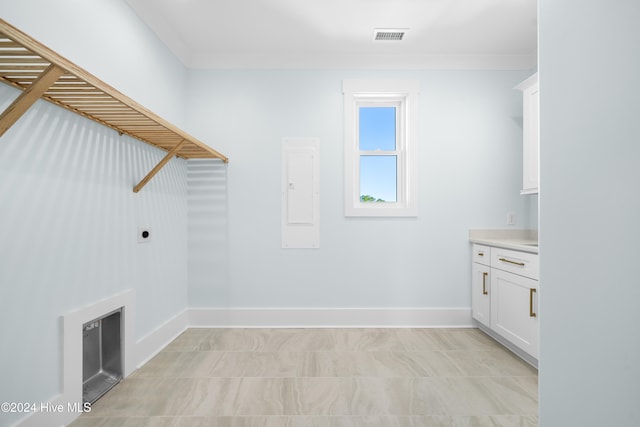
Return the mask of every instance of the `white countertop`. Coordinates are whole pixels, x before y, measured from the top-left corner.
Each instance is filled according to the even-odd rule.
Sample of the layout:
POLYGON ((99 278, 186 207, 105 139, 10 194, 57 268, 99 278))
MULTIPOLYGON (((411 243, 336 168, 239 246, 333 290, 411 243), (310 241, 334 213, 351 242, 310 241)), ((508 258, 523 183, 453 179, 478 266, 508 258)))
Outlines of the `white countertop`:
POLYGON ((500 229, 496 230, 480 229, 475 230, 469 230, 469 241, 473 243, 509 249, 539 254, 538 241, 538 234, 537 230, 512 230, 500 229))

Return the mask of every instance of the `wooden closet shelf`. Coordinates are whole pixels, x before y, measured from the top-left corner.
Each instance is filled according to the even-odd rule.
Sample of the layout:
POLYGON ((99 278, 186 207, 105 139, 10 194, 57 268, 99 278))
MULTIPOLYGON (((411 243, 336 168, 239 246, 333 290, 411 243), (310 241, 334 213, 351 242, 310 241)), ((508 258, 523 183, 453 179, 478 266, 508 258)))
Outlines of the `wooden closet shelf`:
POLYGON ((0 18, 0 81, 21 89, 22 93, 0 116, 0 137, 23 115, 37 99, 41 98, 116 130, 121 134, 125 134, 166 151, 168 155, 133 189, 137 193, 155 173, 174 156, 187 159, 200 158, 218 158, 228 163, 227 157, 179 129, 94 76, 4 21, 0 18))

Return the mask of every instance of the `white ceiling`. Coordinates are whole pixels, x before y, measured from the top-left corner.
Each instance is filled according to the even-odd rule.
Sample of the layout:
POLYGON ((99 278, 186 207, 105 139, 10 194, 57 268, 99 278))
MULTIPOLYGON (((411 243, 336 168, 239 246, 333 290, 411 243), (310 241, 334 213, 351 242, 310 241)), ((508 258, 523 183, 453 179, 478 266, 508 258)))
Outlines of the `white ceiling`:
POLYGON ((537 0, 127 0, 131 7, 185 65, 194 68, 283 68, 482 69, 529 69, 535 67, 537 55, 537 0), (409 28, 405 39, 400 42, 373 42, 373 28, 409 28))

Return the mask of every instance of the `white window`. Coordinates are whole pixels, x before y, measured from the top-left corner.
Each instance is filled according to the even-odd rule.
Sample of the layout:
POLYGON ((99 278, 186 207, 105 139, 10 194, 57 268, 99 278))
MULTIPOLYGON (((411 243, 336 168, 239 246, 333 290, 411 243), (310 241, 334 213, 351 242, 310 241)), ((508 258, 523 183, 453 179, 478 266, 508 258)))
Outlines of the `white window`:
POLYGON ((417 215, 415 158, 416 160, 416 129, 418 82, 413 80, 343 80, 345 123, 345 216, 380 216, 384 217, 413 216, 417 215))

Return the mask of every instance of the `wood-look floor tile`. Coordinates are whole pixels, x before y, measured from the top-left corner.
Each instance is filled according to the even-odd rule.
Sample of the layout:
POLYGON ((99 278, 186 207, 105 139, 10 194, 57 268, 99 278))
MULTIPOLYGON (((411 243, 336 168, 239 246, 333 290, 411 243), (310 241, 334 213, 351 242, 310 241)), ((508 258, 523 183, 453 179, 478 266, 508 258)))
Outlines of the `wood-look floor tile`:
POLYGON ((146 378, 163 377, 186 378, 194 378, 207 377, 212 368, 223 357, 223 353, 216 352, 182 351, 164 351, 159 353, 142 367, 132 374, 131 378, 146 378))
POLYGON ((331 351, 336 349, 333 331, 329 329, 275 329, 270 334, 270 339, 266 341, 265 351, 272 351, 283 352, 281 351, 298 352, 331 351))
POLYGON ((537 373, 530 376, 516 377, 511 378, 520 385, 531 397, 537 401, 538 397, 538 378, 537 373))
POLYGON ((370 329, 336 329, 334 332, 336 351, 393 351, 404 350, 401 340, 397 334, 396 329, 376 328, 370 329))
POLYGON ((431 427, 538 427, 538 421, 537 416, 502 415, 496 416, 455 416, 431 417, 427 425, 431 427))
POLYGON ((438 381, 437 388, 447 395, 453 403, 449 408, 449 415, 518 415, 535 416, 537 412, 537 400, 532 396, 512 378, 508 377, 462 377, 458 378, 438 378, 433 380, 438 381))
POLYGON ((493 350, 477 350, 473 351, 457 350, 447 351, 446 355, 460 370, 464 376, 532 376, 537 375, 535 368, 503 349, 497 349, 493 350))
POLYGON ((215 329, 192 328, 185 331, 170 343, 162 350, 163 352, 182 351, 196 351, 202 342, 209 340, 220 330, 215 329))
POLYGON ((116 386, 92 405, 92 411, 84 415, 91 417, 102 417, 106 416, 119 417, 140 417, 156 415, 163 415, 164 410, 177 391, 182 392, 195 380, 191 379, 165 378, 147 378, 129 377, 116 386))
POLYGON ((81 417, 72 423, 70 427, 152 427, 173 427, 174 420, 169 420, 170 424, 166 424, 162 425, 158 424, 152 424, 149 417, 81 417))
POLYGON ((344 377, 354 376, 355 377, 416 377, 428 375, 424 367, 408 354, 404 352, 400 352, 364 351, 365 352, 337 353, 338 358, 343 358, 351 362, 346 366, 346 371, 339 373, 344 377))
POLYGON ((270 329, 265 329, 229 328, 231 329, 227 329, 217 330, 217 333, 213 334, 201 342, 197 349, 200 351, 264 351, 265 347, 265 343, 269 338, 270 329))
POLYGON ((509 378, 498 377, 466 378, 432 378, 353 378, 342 387, 350 406, 350 414, 357 415, 498 415, 535 415, 537 411, 537 402, 516 382, 509 378))
POLYGON ((287 351, 291 352, 304 351, 322 351, 333 350, 335 346, 332 331, 327 329, 273 329, 233 328, 220 331, 201 342, 197 350, 204 351, 264 351, 268 352, 287 351))
POLYGON ((441 351, 446 349, 442 344, 442 340, 440 337, 439 330, 427 328, 422 329, 414 328, 410 328, 406 329, 399 329, 395 331, 401 344, 406 351, 441 351))
POLYGON ((498 343, 487 335, 477 329, 459 328, 454 328, 450 329, 433 329, 431 332, 443 350, 449 351, 452 350, 487 350, 501 348, 498 343))
POLYGON ((364 351, 358 352, 352 351, 350 352, 316 352, 304 353, 298 376, 316 377, 321 376, 350 377, 405 377, 444 376, 458 376, 463 374, 455 363, 450 360, 443 352, 414 352, 364 351))
POLYGON ((449 404, 441 391, 425 378, 343 378, 341 390, 349 406, 349 415, 371 416, 432 415, 446 415, 452 413, 448 410, 449 404))
POLYGON ((70 427, 536 427, 538 423, 537 417, 507 415, 503 416, 348 416, 216 416, 212 417, 190 416, 164 417, 135 417, 81 418, 74 422, 70 427))
POLYGON ((407 352, 407 357, 411 358, 416 363, 424 370, 426 377, 452 377, 463 376, 464 374, 458 365, 448 356, 447 352, 441 351, 415 351, 411 352, 407 352))
POLYGON ((295 377, 299 371, 299 367, 303 359, 305 353, 283 352, 258 352, 237 351, 233 352, 216 352, 217 360, 208 367, 208 371, 201 376, 216 377, 295 377))
POLYGON ((229 402, 232 407, 232 415, 323 415, 344 414, 346 410, 344 403, 340 398, 340 385, 337 379, 331 378, 243 378, 239 391, 233 402, 229 402))

